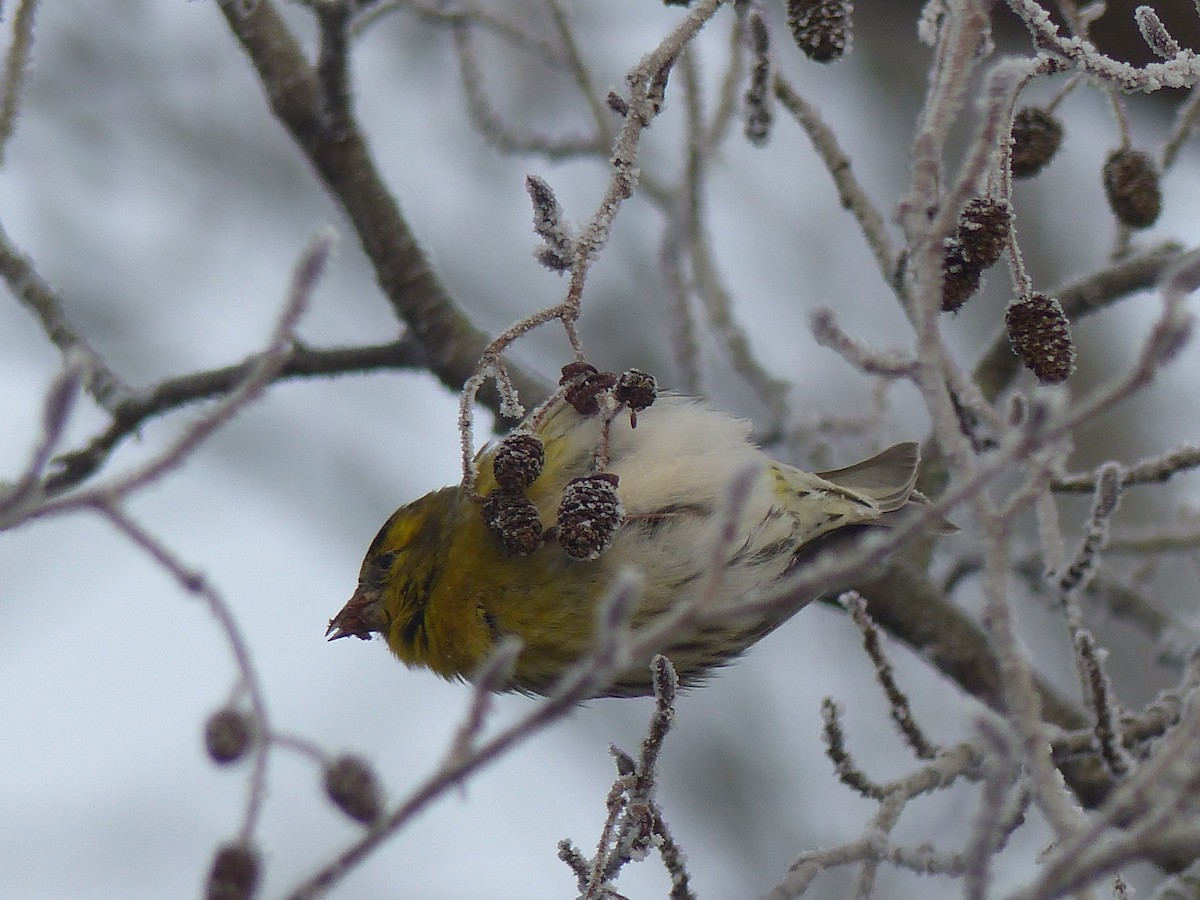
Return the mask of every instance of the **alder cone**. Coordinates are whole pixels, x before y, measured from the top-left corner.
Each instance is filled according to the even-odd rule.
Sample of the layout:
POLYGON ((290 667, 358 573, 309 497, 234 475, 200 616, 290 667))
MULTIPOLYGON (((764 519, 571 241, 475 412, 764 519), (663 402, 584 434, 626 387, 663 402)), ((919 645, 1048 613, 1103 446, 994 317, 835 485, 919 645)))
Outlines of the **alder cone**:
POLYGON ((1120 222, 1132 228, 1138 229, 1150 227, 1159 217, 1162 207, 1162 196, 1159 173, 1155 164, 1149 155, 1141 151, 1122 149, 1110 154, 1102 170, 1104 185, 1109 205, 1120 222))
POLYGON ((1058 300, 1037 292, 1033 292, 1012 302, 1006 312, 1006 326, 1011 345, 1026 367, 1032 371, 1043 384, 1061 384, 1074 370, 1076 356, 1067 318, 1058 300))
POLYGON ((1010 162, 1012 176, 1019 179, 1032 177, 1049 163, 1061 145, 1064 131, 1061 122, 1053 113, 1038 107, 1024 107, 1015 114, 1011 133, 1012 139, 1010 162))

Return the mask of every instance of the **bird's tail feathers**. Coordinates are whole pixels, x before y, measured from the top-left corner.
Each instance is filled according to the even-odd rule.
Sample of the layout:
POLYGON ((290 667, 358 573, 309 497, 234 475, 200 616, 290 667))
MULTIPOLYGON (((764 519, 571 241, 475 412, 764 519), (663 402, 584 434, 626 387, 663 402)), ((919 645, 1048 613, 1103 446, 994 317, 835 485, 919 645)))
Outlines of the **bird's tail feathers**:
POLYGON ((895 445, 870 458, 850 466, 834 470, 816 473, 820 477, 842 488, 869 498, 885 513, 901 509, 912 495, 915 486, 920 460, 919 447, 915 442, 903 442, 895 445))
MULTIPOLYGON (((844 468, 817 473, 822 478, 842 488, 862 495, 873 501, 883 514, 874 524, 893 527, 903 524, 930 505, 930 500, 915 489, 920 463, 919 445, 914 442, 903 442, 895 445, 868 459, 844 468)), ((959 530, 951 521, 939 516, 930 523, 930 530, 940 534, 949 534, 959 530)))

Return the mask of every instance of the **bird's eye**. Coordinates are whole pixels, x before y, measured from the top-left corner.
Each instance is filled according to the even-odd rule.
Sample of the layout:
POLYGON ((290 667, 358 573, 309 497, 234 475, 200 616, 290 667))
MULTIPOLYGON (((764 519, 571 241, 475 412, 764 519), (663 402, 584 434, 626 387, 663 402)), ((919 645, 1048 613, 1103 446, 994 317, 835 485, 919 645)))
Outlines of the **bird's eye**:
POLYGON ((374 556, 364 568, 362 579, 366 585, 377 588, 382 586, 397 556, 396 552, 385 552, 374 556))

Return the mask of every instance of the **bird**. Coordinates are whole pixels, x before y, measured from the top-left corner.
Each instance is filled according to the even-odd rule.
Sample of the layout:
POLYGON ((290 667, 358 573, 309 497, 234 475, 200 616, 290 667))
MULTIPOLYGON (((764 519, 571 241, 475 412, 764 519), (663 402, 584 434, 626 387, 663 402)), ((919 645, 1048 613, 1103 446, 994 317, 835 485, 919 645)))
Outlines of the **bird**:
POLYGON ((381 634, 396 657, 411 668, 426 668, 446 679, 471 680, 501 641, 515 636, 521 647, 499 690, 546 696, 595 645, 599 609, 620 577, 634 577, 636 586, 628 627, 636 632, 718 584, 722 614, 700 618, 665 637, 661 646, 620 670, 593 696, 634 697, 653 693, 650 659, 659 653, 671 660, 682 687, 692 687, 741 654, 815 598, 803 596, 772 611, 738 613, 737 599, 764 595, 814 558, 816 551, 875 529, 894 527, 920 514, 935 533, 954 530, 915 488, 921 458, 915 442, 898 443, 859 463, 814 474, 774 459, 752 441, 750 424, 696 399, 658 392, 652 377, 634 369, 619 376, 584 366, 581 374, 564 372, 564 387, 507 434, 479 451, 472 464, 473 478, 432 492, 394 511, 367 549, 354 594, 328 625, 328 640, 381 634), (731 504, 731 484, 742 484, 741 495, 731 504))

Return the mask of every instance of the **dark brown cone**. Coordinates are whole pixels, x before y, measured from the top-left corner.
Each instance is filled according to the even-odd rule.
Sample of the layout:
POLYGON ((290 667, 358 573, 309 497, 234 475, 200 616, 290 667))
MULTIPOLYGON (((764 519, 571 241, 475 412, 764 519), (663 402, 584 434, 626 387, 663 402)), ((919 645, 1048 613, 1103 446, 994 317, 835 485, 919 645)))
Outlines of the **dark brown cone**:
POLYGON ((539 438, 529 433, 514 433, 502 439, 498 445, 493 457, 493 473, 497 483, 504 489, 519 490, 532 484, 542 472, 545 459, 544 446, 539 438))
POLYGON ((239 710, 227 708, 218 711, 210 716, 206 723, 204 736, 206 750, 210 758, 219 765, 225 765, 235 762, 244 756, 252 744, 254 731, 252 721, 249 715, 239 710))
POLYGON ((852 29, 851 14, 854 6, 846 0, 787 0, 787 21, 797 45, 810 59, 822 63, 834 61, 849 51, 852 41, 852 29))
POLYGON ((373 770, 366 762, 357 756, 345 755, 335 760, 325 768, 323 778, 326 793, 330 800, 350 818, 364 825, 372 825, 383 813, 382 795, 373 770))
POLYGON ((630 369, 622 374, 618 380, 613 392, 614 399, 628 408, 631 414, 631 425, 636 428, 637 414, 651 406, 657 397, 657 386, 655 378, 651 375, 638 369, 630 369))
POLYGON ((617 374, 610 372, 598 372, 589 364, 573 364, 574 372, 568 373, 571 366, 563 368, 563 376, 559 384, 568 385, 563 398, 582 416, 591 416, 599 412, 599 396, 614 387, 617 381, 617 374))
POLYGON ((575 381, 581 380, 590 375, 597 374, 598 371, 595 366, 585 362, 576 361, 568 364, 562 367, 560 376, 559 385, 563 386, 575 381))
POLYGON ((1063 138, 1063 128, 1060 121, 1053 113, 1039 107, 1024 107, 1015 113, 1012 131, 1012 143, 1010 160, 1012 176, 1016 178, 1028 178, 1035 175, 1048 164, 1061 145, 1063 138))
POLYGON ((1145 228, 1151 226, 1161 213, 1162 197, 1159 173, 1153 159, 1144 152, 1128 149, 1121 149, 1110 154, 1103 168, 1103 180, 1108 202, 1119 221, 1132 228, 1145 228))
POLYGON ((543 529, 538 512, 532 501, 522 494, 501 489, 493 492, 487 496, 482 509, 483 521, 490 532, 497 537, 505 548, 511 553, 524 556, 534 552, 542 545, 543 529))
POLYGON ((957 312, 970 297, 978 290, 981 280, 981 268, 966 259, 962 244, 956 239, 950 238, 945 241, 941 306, 943 312, 957 312))
POLYGON ((1011 206, 1007 201, 985 196, 972 198, 967 204, 960 215, 956 235, 961 246, 963 259, 984 271, 997 262, 1007 245, 1011 222, 1011 206))
POLYGON ((1061 383, 1073 372, 1075 365, 1075 351, 1067 317, 1058 301, 1037 291, 1010 302, 1005 318, 1008 335, 1013 349, 1025 366, 1033 372, 1042 383, 1051 384, 1061 383))
POLYGON ((564 490, 557 514, 557 535, 559 543, 570 556, 577 559, 596 558, 609 546, 623 520, 622 508, 617 492, 618 479, 616 475, 605 473, 575 479, 568 483, 564 490))
POLYGON ((248 900, 253 897, 259 884, 261 864, 257 852, 247 844, 239 842, 222 845, 216 852, 209 873, 205 894, 206 900, 248 900))

